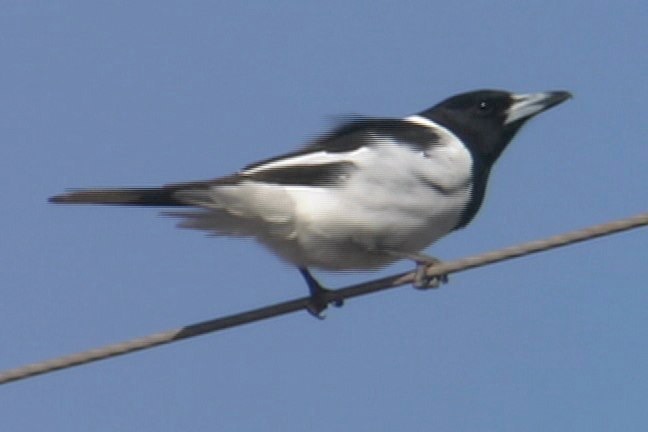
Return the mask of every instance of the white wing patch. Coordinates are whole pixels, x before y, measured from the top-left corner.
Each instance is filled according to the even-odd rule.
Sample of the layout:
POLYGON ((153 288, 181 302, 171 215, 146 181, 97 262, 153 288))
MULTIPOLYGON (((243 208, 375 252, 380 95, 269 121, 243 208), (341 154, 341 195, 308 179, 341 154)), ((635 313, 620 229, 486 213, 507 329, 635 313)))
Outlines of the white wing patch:
POLYGON ((269 169, 289 167, 299 165, 315 165, 351 161, 369 149, 363 147, 349 152, 331 152, 321 151, 293 156, 276 160, 257 166, 242 171, 242 174, 250 174, 269 169))
POLYGON ((438 130, 440 126, 438 124, 427 118, 419 115, 413 115, 405 118, 404 120, 412 123, 415 124, 423 126, 428 127, 435 130, 436 131, 438 130))

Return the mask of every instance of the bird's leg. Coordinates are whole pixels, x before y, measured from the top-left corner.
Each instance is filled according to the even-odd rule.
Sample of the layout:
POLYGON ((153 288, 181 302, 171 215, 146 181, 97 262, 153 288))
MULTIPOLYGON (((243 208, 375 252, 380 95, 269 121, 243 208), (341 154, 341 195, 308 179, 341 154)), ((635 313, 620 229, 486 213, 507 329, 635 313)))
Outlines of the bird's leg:
POLYGON ((336 298, 335 291, 325 288, 315 279, 307 268, 299 267, 300 272, 306 281, 310 294, 310 299, 307 306, 307 309, 310 314, 320 319, 324 319, 325 317, 323 313, 327 308, 330 303, 337 307, 341 307, 344 302, 342 298, 336 298))
POLYGON ((439 259, 424 254, 394 251, 385 251, 389 254, 401 258, 411 259, 417 263, 413 285, 417 289, 427 289, 438 288, 443 283, 448 283, 448 275, 443 275, 428 277, 426 274, 427 268, 442 263, 439 259))

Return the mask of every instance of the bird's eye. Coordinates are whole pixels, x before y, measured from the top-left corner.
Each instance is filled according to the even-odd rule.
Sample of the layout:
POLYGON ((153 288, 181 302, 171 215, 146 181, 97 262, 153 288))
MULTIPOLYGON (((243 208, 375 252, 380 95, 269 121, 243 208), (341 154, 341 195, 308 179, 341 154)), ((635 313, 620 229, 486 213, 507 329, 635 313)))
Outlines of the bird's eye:
POLYGON ((494 108, 494 104, 484 100, 483 100, 478 103, 478 112, 482 115, 486 115, 491 114, 494 108))

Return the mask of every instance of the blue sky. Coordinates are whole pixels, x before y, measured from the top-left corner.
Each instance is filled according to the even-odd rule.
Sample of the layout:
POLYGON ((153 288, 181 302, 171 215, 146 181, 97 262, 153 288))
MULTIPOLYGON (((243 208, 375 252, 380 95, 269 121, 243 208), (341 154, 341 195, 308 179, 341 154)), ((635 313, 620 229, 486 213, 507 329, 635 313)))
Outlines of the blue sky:
MULTIPOLYGON (((648 206, 646 2, 543 2, 523 2, 296 2, 141 1, 137 2, 4 1, 0 18, 0 137, 0 173, 3 185, 2 238, 0 245, 0 369, 6 369, 300 296, 306 291, 299 274, 250 241, 211 238, 178 229, 151 209, 52 206, 46 198, 69 187, 153 185, 225 175, 248 163, 294 149, 347 113, 400 117, 422 110, 453 94, 477 88, 503 88, 521 92, 568 89, 576 98, 536 118, 521 132, 494 169, 484 207, 473 223, 427 250, 440 258, 452 259, 643 212, 648 206)), ((648 424, 648 297, 648 232, 644 229, 452 276, 449 284, 434 292, 419 292, 408 287, 353 300, 321 322, 299 313, 135 354, 14 383, 0 388, 0 429, 10 431, 343 430, 473 431, 644 430, 648 424)), ((346 275, 318 274, 328 286, 340 286, 412 268, 408 262, 375 273, 346 275)))

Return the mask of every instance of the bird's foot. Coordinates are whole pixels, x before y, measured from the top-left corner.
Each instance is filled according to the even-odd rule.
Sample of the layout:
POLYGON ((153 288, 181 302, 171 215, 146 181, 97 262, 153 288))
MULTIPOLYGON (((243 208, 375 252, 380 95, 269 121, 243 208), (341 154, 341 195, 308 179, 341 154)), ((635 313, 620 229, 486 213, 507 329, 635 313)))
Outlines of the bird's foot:
POLYGON ((320 288, 317 292, 311 292, 311 296, 307 303, 306 308, 310 314, 319 319, 323 319, 326 317, 325 312, 329 305, 332 305, 336 307, 340 307, 344 305, 344 300, 340 298, 336 298, 335 292, 336 291, 324 288, 320 288))
POLYGON ((428 277, 427 272, 428 268, 440 264, 440 260, 434 257, 419 253, 415 253, 392 251, 385 252, 395 257, 411 259, 416 262, 416 267, 413 285, 416 288, 421 290, 438 288, 443 284, 448 282, 448 275, 440 275, 428 277))
POLYGON ((416 261, 417 267, 416 265, 415 275, 413 283, 414 288, 422 290, 439 288, 443 284, 448 282, 448 277, 446 274, 433 276, 427 276, 427 271, 429 267, 432 267, 441 263, 441 261, 433 257, 429 257, 430 259, 424 262, 422 261, 416 261))
POLYGON ((341 307, 344 303, 344 299, 338 296, 335 290, 325 288, 312 276, 308 270, 304 268, 299 269, 308 285, 310 293, 310 297, 307 303, 306 308, 310 314, 319 319, 325 319, 325 312, 329 305, 333 305, 336 307, 341 307))

